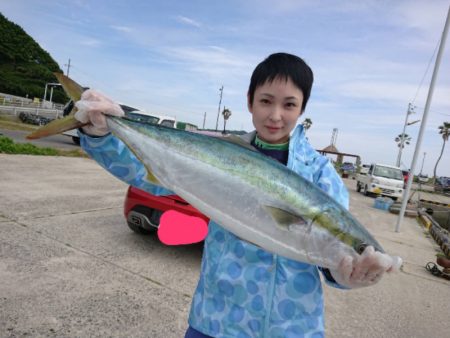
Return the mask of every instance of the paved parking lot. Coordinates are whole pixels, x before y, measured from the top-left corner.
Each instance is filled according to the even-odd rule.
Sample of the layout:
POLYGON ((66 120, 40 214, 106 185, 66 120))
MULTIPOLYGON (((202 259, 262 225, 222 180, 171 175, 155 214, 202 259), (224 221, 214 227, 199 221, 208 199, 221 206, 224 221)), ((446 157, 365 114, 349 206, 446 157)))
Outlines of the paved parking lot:
MULTIPOLYGON (((111 176, 89 159, 0 154, 0 337, 87 337, 182 337, 186 328, 191 296, 198 278, 202 250, 201 245, 170 247, 160 244, 156 238, 136 235, 127 228, 122 213, 122 207, 126 186, 111 176)), ((348 291, 343 291, 325 287, 327 337, 448 337, 448 316, 450 309, 450 282, 432 276, 423 268, 426 263, 433 260, 437 247, 413 218, 406 218, 399 233, 394 232, 396 216, 372 207, 374 199, 355 192, 353 180, 347 180, 350 192, 352 213, 373 233, 389 253, 402 256, 405 262, 403 272, 388 277, 372 288, 348 291)))
POLYGON ((0 136, 8 137, 12 139, 17 143, 30 143, 35 145, 39 147, 48 147, 60 149, 65 150, 70 150, 81 149, 78 145, 74 144, 71 137, 65 135, 59 134, 40 139, 30 140, 26 139, 26 136, 30 134, 30 131, 16 130, 12 130, 0 128, 0 136))

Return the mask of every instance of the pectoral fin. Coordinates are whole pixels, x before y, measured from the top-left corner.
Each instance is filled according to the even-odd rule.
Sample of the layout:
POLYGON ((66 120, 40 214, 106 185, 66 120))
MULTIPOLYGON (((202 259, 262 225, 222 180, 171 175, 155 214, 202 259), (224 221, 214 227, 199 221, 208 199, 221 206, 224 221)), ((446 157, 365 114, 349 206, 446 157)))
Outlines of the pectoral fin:
POLYGON ((147 173, 147 180, 151 183, 162 187, 161 183, 158 180, 148 168, 146 167, 148 175, 147 173))
POLYGON ((277 224, 279 226, 284 229, 289 231, 293 229, 292 225, 296 225, 295 229, 296 228, 302 225, 306 225, 307 223, 304 218, 300 216, 279 208, 270 206, 263 206, 271 215, 277 224))

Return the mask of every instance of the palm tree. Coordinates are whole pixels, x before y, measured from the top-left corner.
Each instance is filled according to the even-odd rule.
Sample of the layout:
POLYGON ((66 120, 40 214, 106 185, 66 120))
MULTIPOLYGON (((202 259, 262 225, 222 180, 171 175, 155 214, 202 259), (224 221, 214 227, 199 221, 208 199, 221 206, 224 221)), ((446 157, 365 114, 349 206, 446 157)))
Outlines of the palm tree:
POLYGON ((306 133, 306 131, 311 127, 313 123, 311 119, 310 118, 306 118, 302 123, 303 127, 306 133))
POLYGON ((409 145, 412 138, 407 134, 405 133, 401 133, 403 134, 399 134, 395 139, 395 143, 396 141, 399 148, 399 151, 397 159, 397 167, 400 167, 401 163, 401 157, 402 151, 405 146, 405 145, 409 145))
POLYGON ((395 142, 397 142, 398 147, 403 149, 405 147, 405 143, 407 145, 409 145, 412 138, 407 134, 405 133, 401 133, 403 134, 399 134, 395 139, 395 142))
POLYGON ((436 173, 438 164, 443 154, 443 153, 446 143, 448 140, 450 136, 450 122, 443 122, 443 125, 442 125, 438 127, 439 131, 439 134, 441 134, 443 139, 443 143, 440 154, 435 165, 433 175, 434 175, 433 182, 433 184, 436 180, 436 173))
POLYGON ((225 134, 226 132, 226 123, 228 119, 232 114, 232 112, 228 109, 224 107, 224 111, 223 109, 222 113, 224 120, 224 128, 222 133, 225 134))

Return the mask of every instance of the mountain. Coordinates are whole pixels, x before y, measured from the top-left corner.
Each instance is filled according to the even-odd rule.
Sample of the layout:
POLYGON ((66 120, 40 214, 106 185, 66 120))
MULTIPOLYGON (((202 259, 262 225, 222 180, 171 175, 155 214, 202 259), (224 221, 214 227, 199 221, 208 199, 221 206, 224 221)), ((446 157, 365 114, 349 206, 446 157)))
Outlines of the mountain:
MULTIPOLYGON (((52 72, 62 72, 58 65, 48 52, 41 48, 37 42, 31 37, 18 25, 10 21, 0 12, 0 92, 8 94, 32 98, 36 97, 42 99, 44 94, 46 83, 58 82, 52 72)), ((55 86, 53 94, 52 102, 63 103, 67 102, 68 98, 61 88, 55 86)))

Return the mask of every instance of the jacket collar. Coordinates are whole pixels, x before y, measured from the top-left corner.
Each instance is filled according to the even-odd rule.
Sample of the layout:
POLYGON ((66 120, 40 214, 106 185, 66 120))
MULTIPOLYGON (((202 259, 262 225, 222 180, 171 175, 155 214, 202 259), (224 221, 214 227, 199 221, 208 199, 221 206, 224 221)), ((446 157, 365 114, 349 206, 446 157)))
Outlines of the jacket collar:
MULTIPOLYGON (((294 130, 291 135, 290 142, 290 149, 292 148, 291 144, 296 144, 297 142, 301 142, 305 137, 303 124, 299 124, 294 130)), ((254 139, 256 135, 256 130, 253 131, 240 136, 244 141, 250 144, 254 139)))

